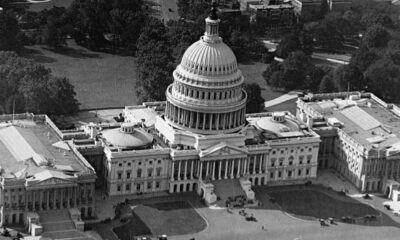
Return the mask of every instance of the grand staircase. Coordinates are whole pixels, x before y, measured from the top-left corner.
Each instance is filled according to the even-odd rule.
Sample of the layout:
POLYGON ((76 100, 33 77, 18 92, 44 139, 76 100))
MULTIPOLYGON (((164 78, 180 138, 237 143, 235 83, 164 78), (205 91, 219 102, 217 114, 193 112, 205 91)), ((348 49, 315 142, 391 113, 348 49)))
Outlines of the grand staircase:
POLYGON ((214 192, 220 200, 217 201, 217 204, 221 206, 225 206, 225 203, 228 198, 242 195, 246 195, 242 188, 240 184, 239 179, 227 179, 225 180, 219 180, 210 182, 214 185, 214 192))
POLYGON ((43 227, 43 232, 42 237, 45 238, 63 240, 71 239, 78 240, 87 240, 86 234, 80 231, 76 230, 73 220, 71 218, 69 211, 65 209, 66 210, 59 210, 43 211, 39 212, 40 222, 43 227))

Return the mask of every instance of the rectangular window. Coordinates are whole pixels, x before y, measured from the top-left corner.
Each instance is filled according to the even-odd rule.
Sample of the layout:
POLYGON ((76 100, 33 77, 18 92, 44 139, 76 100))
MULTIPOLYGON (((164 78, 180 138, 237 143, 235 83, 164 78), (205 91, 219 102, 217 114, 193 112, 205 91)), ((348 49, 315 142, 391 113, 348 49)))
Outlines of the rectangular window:
POLYGON ((148 177, 152 177, 152 175, 153 169, 148 169, 148 177))
POLYGON ((157 176, 161 176, 161 168, 157 168, 156 172, 157 176))
POLYGON ((147 184, 147 188, 150 189, 152 188, 152 182, 148 182, 147 184))
POLYGON ((129 171, 125 174, 127 175, 127 179, 130 179, 131 175, 131 171, 129 171))
POLYGON ((308 155, 307 158, 307 163, 310 164, 312 159, 312 155, 308 155))
POLYGON ((272 172, 270 172, 270 178, 273 179, 274 177, 274 173, 272 172))
POLYGON ((156 185, 155 186, 157 189, 160 188, 160 182, 156 182, 156 185))
POLYGON ((117 191, 120 192, 121 190, 121 185, 117 185, 117 191))
POLYGON ((130 182, 129 184, 126 184, 126 191, 130 191, 131 186, 130 182))
POLYGON ((300 168, 298 171, 298 176, 301 176, 302 172, 300 168))
POLYGON ((136 184, 136 190, 139 191, 141 190, 141 184, 136 184))
POLYGON ((122 179, 122 172, 118 172, 118 179, 122 179))
POLYGON ((278 171, 278 178, 281 178, 282 176, 282 172, 280 171, 278 171))
POLYGON ((310 169, 306 169, 306 175, 308 176, 310 173, 310 169))
POLYGON ((292 177, 292 171, 288 171, 288 176, 289 178, 292 177))

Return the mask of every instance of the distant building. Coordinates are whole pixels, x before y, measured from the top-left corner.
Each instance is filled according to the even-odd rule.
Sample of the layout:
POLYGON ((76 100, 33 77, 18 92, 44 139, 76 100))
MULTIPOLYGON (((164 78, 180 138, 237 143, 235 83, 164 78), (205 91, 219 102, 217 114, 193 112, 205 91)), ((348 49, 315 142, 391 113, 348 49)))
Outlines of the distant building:
POLYGON ((329 11, 345 11, 350 9, 352 2, 352 0, 291 0, 291 4, 293 5, 296 15, 301 16, 309 16, 316 15, 320 14, 320 13, 322 9, 322 4, 326 4, 328 12, 329 11))
MULTIPOLYGON (((0 168, 1 173, 0 180, 0 198, 1 210, 0 225, 21 224, 28 224, 28 216, 35 216, 42 211, 49 211, 72 208, 81 213, 81 218, 94 217, 94 199, 96 174, 93 168, 80 153, 67 142, 63 141, 62 133, 46 115, 20 114, 16 115, 0 115, 0 168)), ((85 133, 81 130, 74 135, 84 137, 85 133)))
POLYGON ((301 119, 321 137, 321 141, 318 168, 333 168, 337 170, 360 190, 366 192, 373 192, 380 191, 390 195, 394 185, 399 185, 400 175, 400 108, 394 105, 386 103, 371 93, 350 92, 350 93, 311 94, 299 99, 297 107, 297 116, 301 119))
POLYGON ((262 1, 258 3, 252 3, 248 5, 248 11, 250 14, 250 22, 257 22, 258 25, 263 27, 266 31, 271 32, 281 32, 290 30, 293 26, 296 21, 295 15, 294 8, 289 2, 283 1, 262 1))

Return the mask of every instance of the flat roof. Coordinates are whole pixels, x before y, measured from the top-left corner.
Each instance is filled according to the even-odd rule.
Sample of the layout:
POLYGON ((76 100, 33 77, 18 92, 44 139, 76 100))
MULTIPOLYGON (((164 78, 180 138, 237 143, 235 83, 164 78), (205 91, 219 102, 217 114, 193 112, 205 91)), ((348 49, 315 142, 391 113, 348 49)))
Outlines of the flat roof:
MULTIPOLYGON (((0 128, 0 167, 5 170, 5 178, 13 178, 21 176, 22 174, 33 175, 48 170, 57 170, 56 166, 68 166, 69 171, 84 172, 89 170, 73 152, 68 146, 69 150, 65 150, 53 145, 60 140, 53 130, 44 122, 29 120, 15 121, 14 125, 8 124, 2 124, 0 128)), ((57 169, 61 171, 62 169, 57 169)))
POLYGON ((246 115, 248 116, 246 118, 249 123, 249 126, 254 126, 258 131, 258 135, 266 140, 283 139, 288 138, 309 137, 314 136, 305 125, 289 112, 278 112, 284 114, 284 121, 279 122, 273 119, 273 115, 278 113, 274 113, 263 113, 246 115))
POLYGON ((400 142, 400 117, 398 116, 389 109, 373 99, 368 97, 355 100, 343 99, 334 99, 321 101, 305 102, 308 105, 321 114, 326 118, 335 118, 344 125, 340 129, 345 132, 359 143, 368 148, 386 148, 400 142))

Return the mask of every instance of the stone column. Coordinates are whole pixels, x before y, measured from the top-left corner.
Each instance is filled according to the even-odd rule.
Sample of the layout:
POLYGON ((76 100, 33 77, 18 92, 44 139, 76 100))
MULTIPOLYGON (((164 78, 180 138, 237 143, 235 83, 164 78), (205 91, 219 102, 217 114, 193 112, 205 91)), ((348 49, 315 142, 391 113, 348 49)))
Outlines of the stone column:
POLYGON ((242 160, 238 159, 238 163, 237 174, 237 178, 241 177, 240 176, 241 168, 241 161, 242 160))
POLYGON ((218 176, 218 180, 221 180, 221 172, 222 164, 222 160, 217 161, 219 162, 219 167, 218 176))
POLYGON ((234 177, 234 169, 235 161, 233 158, 231 161, 232 166, 231 167, 231 179, 235 178, 234 177))
POLYGON ((35 205, 36 201, 36 191, 33 190, 32 193, 32 197, 33 209, 34 211, 37 210, 36 207, 36 203, 35 205))
POLYGON ((181 180, 180 172, 181 170, 181 161, 179 161, 178 166, 178 178, 177 176, 178 180, 181 180))
POLYGON ((206 114, 208 113, 203 113, 203 125, 202 130, 205 130, 206 122, 206 114))
POLYGON ((211 172, 212 176, 212 180, 215 180, 215 161, 213 161, 212 164, 212 174, 211 172))
MULTIPOLYGON (((61 188, 60 191, 60 209, 63 209, 64 208, 63 204, 65 199, 64 198, 64 188, 61 188)), ((86 187, 86 184, 85 185, 86 187)))
POLYGON ((57 209, 56 203, 57 197, 57 189, 53 189, 53 209, 57 209))
POLYGON ((247 172, 247 156, 244 160, 244 164, 243 169, 244 167, 243 172, 246 176, 247 172))
POLYGON ((174 181, 174 174, 175 170, 174 167, 175 163, 172 159, 171 161, 172 165, 172 170, 170 178, 171 181, 174 181))
POLYGON ((74 198, 73 196, 74 202, 74 207, 77 208, 77 195, 78 187, 76 187, 78 186, 74 187, 73 192, 74 198))
POLYGON ((210 114, 209 121, 209 130, 212 130, 213 124, 213 118, 214 114, 210 113, 209 116, 210 114))
POLYGON ((71 189, 69 186, 67 189, 66 187, 67 195, 67 207, 68 209, 71 208, 71 201, 70 203, 71 199, 71 189))
POLYGON ((216 123, 216 130, 219 130, 219 126, 220 128, 219 124, 220 118, 220 114, 217 114, 216 123))
POLYGON ((200 181, 202 178, 202 169, 203 165, 202 167, 203 163, 201 161, 200 163, 199 176, 200 181))
POLYGON ((40 190, 39 193, 39 200, 40 198, 39 205, 39 210, 43 210, 43 195, 44 191, 42 190, 40 190))
POLYGON ((259 174, 263 173, 262 172, 263 159, 263 155, 260 155, 260 161, 259 170, 259 174))
POLYGON ((225 159, 225 174, 224 179, 227 179, 228 163, 228 161, 229 160, 225 159))
MULTIPOLYGON (((25 200, 24 198, 25 202, 25 212, 27 212, 28 206, 28 198, 30 191, 25 190, 25 200)), ((2 202, 4 202, 4 198, 2 195, 2 202)))
POLYGON ((195 160, 191 160, 191 166, 190 175, 190 179, 193 179, 193 172, 195 160))
POLYGON ((187 159, 185 162, 184 171, 184 180, 188 179, 187 178, 187 161, 188 163, 187 159))
POLYGON ((50 192, 48 188, 46 191, 46 209, 49 210, 49 198, 50 192))
POLYGON ((209 161, 207 161, 206 170, 206 178, 209 174, 209 161))
POLYGON ((198 112, 195 114, 197 115, 196 120, 196 127, 194 128, 198 129, 199 125, 199 121, 200 117, 199 118, 200 113, 198 112))

